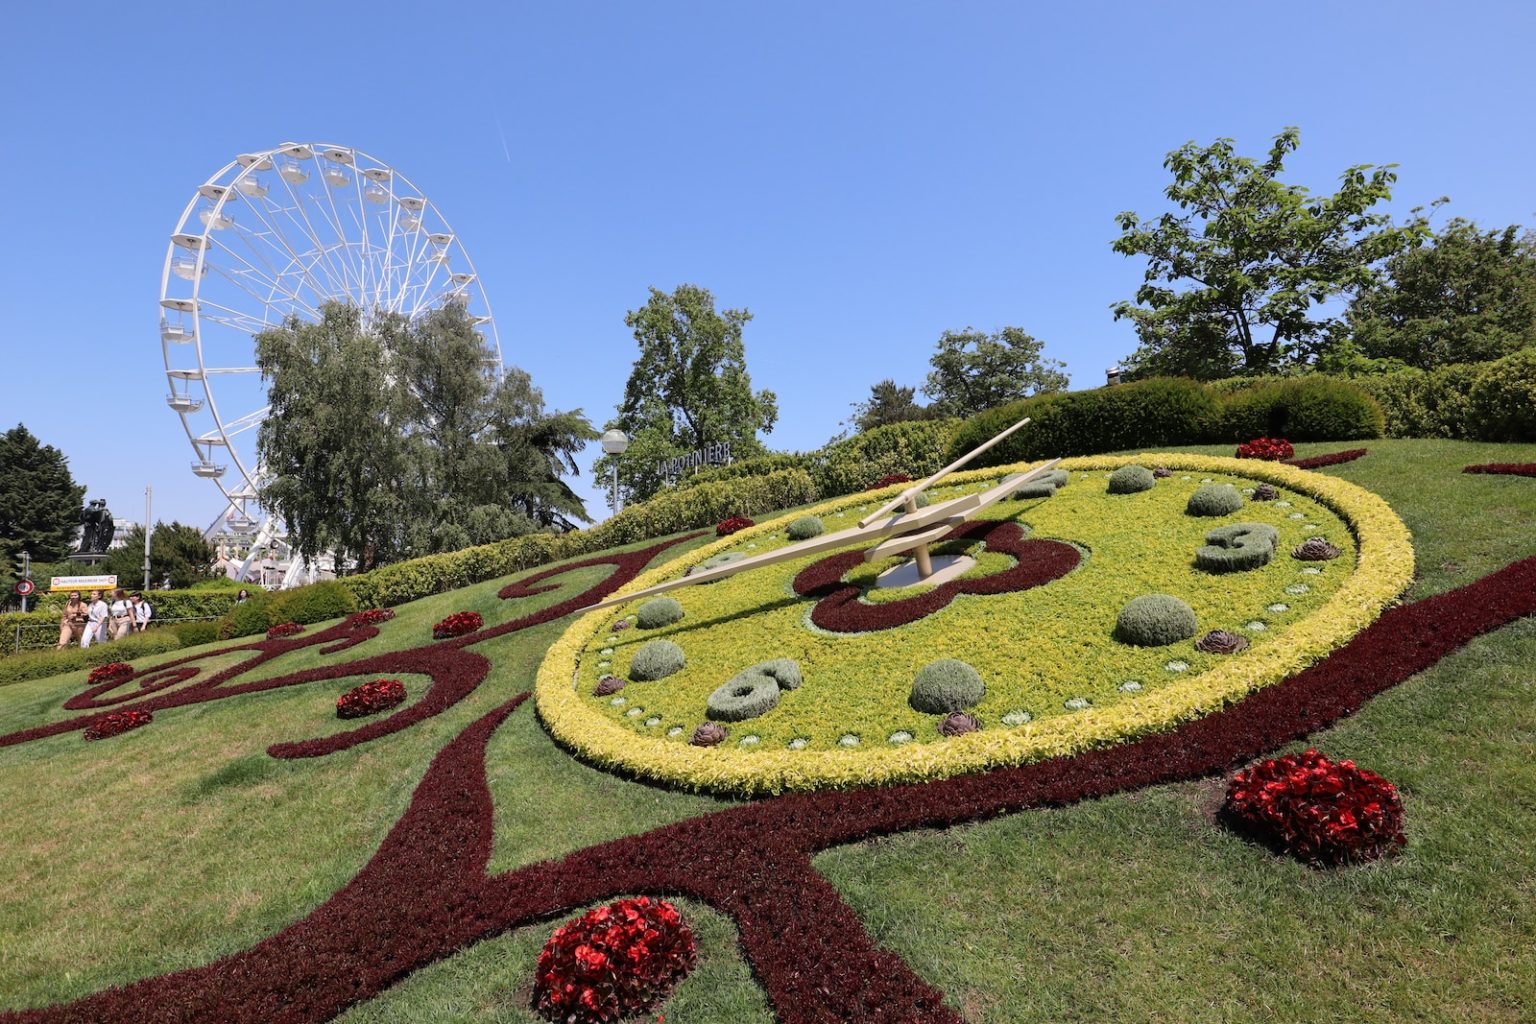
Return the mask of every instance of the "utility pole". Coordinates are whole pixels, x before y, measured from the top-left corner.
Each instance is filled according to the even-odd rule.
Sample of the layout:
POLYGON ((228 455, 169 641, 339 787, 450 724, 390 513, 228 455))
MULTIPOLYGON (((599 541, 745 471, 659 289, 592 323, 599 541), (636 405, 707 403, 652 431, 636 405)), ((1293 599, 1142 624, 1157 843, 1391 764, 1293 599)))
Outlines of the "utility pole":
POLYGON ((143 580, 142 591, 148 591, 150 587, 151 562, 150 558, 152 490, 152 486, 146 486, 146 508, 144 524, 144 543, 143 580))

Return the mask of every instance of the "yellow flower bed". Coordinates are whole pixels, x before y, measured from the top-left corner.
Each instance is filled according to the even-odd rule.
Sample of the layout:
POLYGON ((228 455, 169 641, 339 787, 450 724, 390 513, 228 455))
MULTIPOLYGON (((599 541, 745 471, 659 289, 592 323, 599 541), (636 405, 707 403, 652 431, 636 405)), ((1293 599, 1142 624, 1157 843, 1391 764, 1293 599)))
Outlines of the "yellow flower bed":
MULTIPOLYGON (((551 649, 539 671, 536 696, 539 713, 557 739, 590 761, 696 789, 745 794, 930 779, 1109 746, 1210 713, 1312 663, 1368 625, 1412 582, 1413 554, 1407 529, 1382 499, 1346 481, 1278 464, 1181 454, 1132 457, 1093 456, 1065 461, 1072 480, 1052 498, 1001 503, 984 515, 1020 523, 1032 538, 1068 541, 1086 553, 1077 570, 1043 586, 1015 593, 958 597, 942 610, 903 627, 853 634, 825 633, 808 622, 814 600, 793 595, 789 581, 825 553, 671 592, 687 611, 684 620, 661 629, 609 631, 633 606, 588 614, 574 623, 551 649), (782 656, 799 662, 806 681, 761 717, 730 724, 727 741, 710 749, 688 745, 709 693, 744 667, 782 656), (1174 593, 1195 608, 1200 633, 1219 627, 1248 637, 1252 647, 1236 655, 1203 655, 1191 640, 1161 648, 1134 648, 1112 639, 1115 617, 1128 599, 1150 592, 1174 593), (984 725, 980 731, 949 739, 937 733, 938 717, 913 711, 906 701, 913 675, 926 663, 952 656, 979 670, 989 691, 972 711, 984 725), (1248 572, 1211 575, 1193 568, 1193 555, 1207 529, 1235 521, 1269 522, 1281 533, 1271 565, 1248 572), (592 687, 606 673, 624 678, 635 649, 660 636, 682 645, 689 660, 684 670, 657 682, 631 683, 617 695, 595 697, 592 687), (1281 502, 1249 502, 1233 515, 1208 519, 1184 515, 1185 500, 1205 479, 1248 487, 1266 481, 1281 489, 1281 502), (1107 472, 1130 463, 1171 467, 1173 475, 1138 495, 1107 495, 1107 472), (1306 564, 1290 558, 1291 547, 1316 534, 1345 549, 1335 561, 1306 564)), ((725 550, 755 555, 786 544, 783 528, 801 513, 739 532, 646 573, 626 588, 633 591, 676 577, 688 567, 725 550)), ((851 526, 864 513, 900 490, 840 497, 814 508, 829 532, 851 526)), ((1021 465, 957 474, 937 490, 936 501, 1030 467, 1021 465)), ((988 553, 975 571, 989 572, 1013 559, 988 553)), ((871 582, 871 566, 843 577, 852 584, 871 582)))

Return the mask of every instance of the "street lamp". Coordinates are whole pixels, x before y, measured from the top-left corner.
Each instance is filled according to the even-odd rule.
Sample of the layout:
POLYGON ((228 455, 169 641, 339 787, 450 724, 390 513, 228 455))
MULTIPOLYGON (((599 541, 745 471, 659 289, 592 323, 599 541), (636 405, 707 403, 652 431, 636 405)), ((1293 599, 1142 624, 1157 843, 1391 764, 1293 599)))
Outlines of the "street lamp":
POLYGON ((618 459, 627 449, 631 440, 621 430, 612 429, 605 432, 602 436, 601 441, 604 452, 613 457, 612 497, 611 502, 615 514, 620 512, 617 468, 618 470, 618 459))

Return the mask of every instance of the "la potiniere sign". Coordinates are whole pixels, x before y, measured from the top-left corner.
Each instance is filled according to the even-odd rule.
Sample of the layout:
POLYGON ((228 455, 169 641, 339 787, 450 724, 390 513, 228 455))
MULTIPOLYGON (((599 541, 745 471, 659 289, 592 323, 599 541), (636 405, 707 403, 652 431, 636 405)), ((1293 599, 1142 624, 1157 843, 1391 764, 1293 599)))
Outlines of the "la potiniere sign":
POLYGON ((658 474, 670 478, 675 478, 692 469, 708 465, 726 465, 732 462, 730 441, 709 445, 686 455, 658 460, 656 470, 658 474))
POLYGON ((104 575, 50 577, 50 592, 81 590, 82 591, 115 589, 118 584, 118 575, 104 575))

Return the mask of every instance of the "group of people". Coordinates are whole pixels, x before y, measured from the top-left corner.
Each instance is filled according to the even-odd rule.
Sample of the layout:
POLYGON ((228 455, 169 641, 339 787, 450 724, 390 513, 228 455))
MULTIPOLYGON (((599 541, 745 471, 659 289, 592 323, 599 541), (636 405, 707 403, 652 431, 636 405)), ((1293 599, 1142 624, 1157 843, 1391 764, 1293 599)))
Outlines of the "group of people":
POLYGON ((140 592, 135 591, 130 595, 120 588, 113 591, 111 603, 104 599, 102 590, 91 590, 89 602, 83 601, 79 591, 71 591, 62 613, 58 649, 62 650, 77 640, 82 648, 88 648, 94 642, 103 642, 121 638, 132 632, 144 632, 153 616, 153 609, 140 592))

